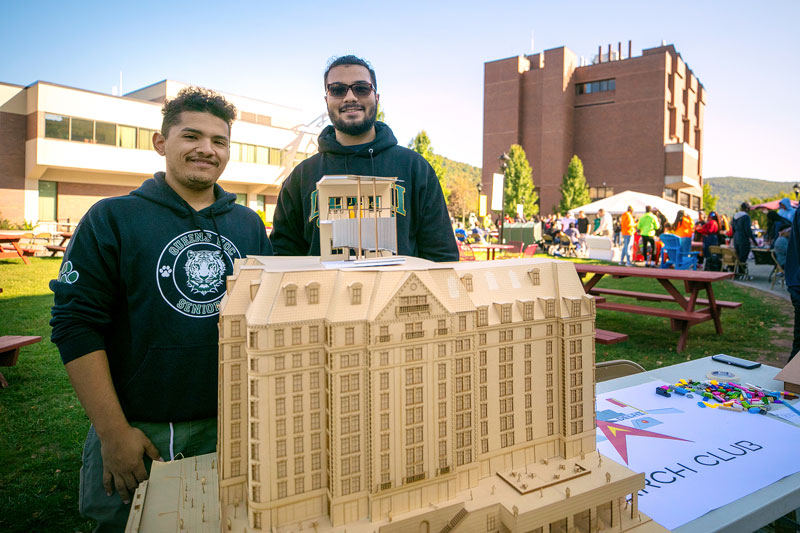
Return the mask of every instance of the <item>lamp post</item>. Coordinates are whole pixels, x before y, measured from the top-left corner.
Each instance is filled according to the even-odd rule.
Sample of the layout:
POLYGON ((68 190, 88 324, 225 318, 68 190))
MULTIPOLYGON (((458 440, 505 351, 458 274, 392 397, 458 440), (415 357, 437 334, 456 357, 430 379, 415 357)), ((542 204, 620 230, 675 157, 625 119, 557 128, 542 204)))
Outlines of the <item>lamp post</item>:
POLYGON ((478 203, 477 214, 479 218, 480 216, 481 194, 482 190, 482 183, 478 182, 476 186, 476 187, 478 194, 478 203))
POLYGON ((793 187, 793 189, 795 196, 795 200, 798 200, 800 197, 800 184, 799 186, 796 182, 793 187))
POLYGON ((499 237, 500 244, 504 243, 505 210, 505 189, 506 173, 508 166, 508 162, 510 159, 507 153, 503 153, 498 159, 500 162, 500 168, 503 176, 502 185, 502 202, 500 224, 501 222, 499 237))

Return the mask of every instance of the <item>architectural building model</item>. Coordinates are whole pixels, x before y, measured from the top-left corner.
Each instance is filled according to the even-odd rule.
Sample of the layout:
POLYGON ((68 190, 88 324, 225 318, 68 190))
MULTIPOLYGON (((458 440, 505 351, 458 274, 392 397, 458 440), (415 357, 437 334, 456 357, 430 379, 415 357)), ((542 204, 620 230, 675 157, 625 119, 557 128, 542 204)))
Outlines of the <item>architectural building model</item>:
MULTIPOLYGON (((242 531, 455 532, 532 531, 536 532, 616 530, 664 531, 638 510, 638 491, 644 488, 644 476, 602 457, 595 451, 594 374, 594 298, 586 294, 571 262, 536 259, 437 264, 408 256, 400 266, 353 266, 354 261, 326 263, 315 257, 252 257, 236 262, 220 312, 218 450, 215 456, 154 465, 149 485, 136 493, 128 531, 242 531), (219 508, 198 514, 198 481, 215 477, 219 508), (181 503, 147 497, 157 479, 179 479, 188 475, 171 493, 180 495, 181 503), (181 475, 175 465, 188 462, 181 475)), ((216 488, 205 482, 200 490, 216 488)))

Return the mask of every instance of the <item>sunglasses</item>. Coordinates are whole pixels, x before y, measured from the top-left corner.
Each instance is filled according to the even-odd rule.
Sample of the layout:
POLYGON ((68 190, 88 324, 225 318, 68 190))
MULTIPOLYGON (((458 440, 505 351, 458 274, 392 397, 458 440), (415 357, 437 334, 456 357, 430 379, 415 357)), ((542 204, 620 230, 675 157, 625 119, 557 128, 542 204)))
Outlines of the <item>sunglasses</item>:
POLYGON ((374 90, 373 84, 366 82, 358 82, 354 84, 332 83, 327 85, 327 95, 336 98, 344 98, 349 91, 352 90, 353 94, 356 98, 368 97, 374 90))

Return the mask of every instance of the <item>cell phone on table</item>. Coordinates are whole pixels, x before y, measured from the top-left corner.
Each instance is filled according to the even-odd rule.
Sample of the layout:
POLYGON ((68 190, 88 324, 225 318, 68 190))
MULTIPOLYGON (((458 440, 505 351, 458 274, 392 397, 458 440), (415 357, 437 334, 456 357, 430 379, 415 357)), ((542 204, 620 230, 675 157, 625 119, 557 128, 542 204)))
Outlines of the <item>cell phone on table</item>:
POLYGON ((714 360, 726 364, 743 368, 748 369, 754 369, 760 367, 761 363, 739 358, 724 354, 717 354, 711 357, 714 360))

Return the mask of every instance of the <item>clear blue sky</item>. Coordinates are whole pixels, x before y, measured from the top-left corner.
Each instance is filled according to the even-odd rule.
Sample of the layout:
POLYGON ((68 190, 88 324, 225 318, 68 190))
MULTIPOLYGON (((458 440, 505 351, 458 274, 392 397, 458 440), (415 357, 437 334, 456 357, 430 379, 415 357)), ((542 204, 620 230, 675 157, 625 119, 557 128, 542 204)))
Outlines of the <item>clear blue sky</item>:
POLYGON ((590 58, 601 44, 633 41, 634 56, 664 40, 675 45, 707 90, 704 176, 733 175, 785 181, 800 181, 795 158, 800 143, 796 102, 800 79, 796 63, 800 1, 690 1, 494 2, 481 1, 329 2, 201 1, 75 2, 5 1, 0 34, 0 81, 25 85, 40 80, 109 93, 122 72, 125 93, 166 78, 305 109, 310 120, 325 111, 321 75, 330 56, 354 53, 368 59, 376 69, 383 108, 400 143, 405 145, 420 129, 427 129, 437 153, 479 166, 482 158, 483 64, 487 61, 563 46, 590 58))

